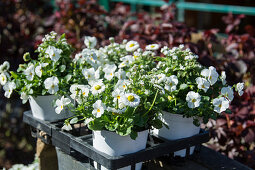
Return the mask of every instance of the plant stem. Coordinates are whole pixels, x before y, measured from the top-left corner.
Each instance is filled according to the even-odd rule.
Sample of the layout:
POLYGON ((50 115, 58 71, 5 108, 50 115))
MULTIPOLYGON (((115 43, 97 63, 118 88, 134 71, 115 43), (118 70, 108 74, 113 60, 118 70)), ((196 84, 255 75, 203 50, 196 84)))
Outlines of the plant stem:
POLYGON ((159 89, 158 89, 155 96, 152 104, 149 110, 144 114, 142 115, 144 116, 151 110, 155 103, 158 93, 159 89))

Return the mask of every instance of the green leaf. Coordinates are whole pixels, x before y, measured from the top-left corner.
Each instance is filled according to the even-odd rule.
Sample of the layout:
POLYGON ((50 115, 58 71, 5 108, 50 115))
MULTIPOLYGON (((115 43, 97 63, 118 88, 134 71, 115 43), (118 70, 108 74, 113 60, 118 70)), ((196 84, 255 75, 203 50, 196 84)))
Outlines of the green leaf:
POLYGON ((104 125, 103 122, 100 121, 100 119, 94 119, 94 120, 89 122, 88 127, 90 130, 103 130, 104 125))
POLYGON ((163 127, 162 125, 162 121, 160 119, 156 119, 152 121, 152 126, 157 129, 159 129, 163 127))
POLYGON ((65 76, 65 81, 68 82, 71 80, 72 76, 73 75, 69 74, 65 76))
POLYGON ((65 65, 61 65, 60 68, 60 72, 64 72, 66 68, 66 66, 65 65))
POLYGON ((72 119, 71 118, 70 124, 74 124, 78 122, 78 118, 76 117, 72 119))
POLYGON ((131 131, 130 135, 131 139, 135 140, 138 135, 137 132, 133 131, 131 131))
POLYGON ((18 77, 18 76, 15 72, 11 71, 10 72, 11 74, 14 79, 17 79, 18 77))
POLYGON ((232 111, 229 109, 228 108, 225 112, 225 113, 230 114, 232 114, 232 111))
POLYGON ((181 84, 180 87, 180 89, 185 89, 189 86, 186 84, 181 84))

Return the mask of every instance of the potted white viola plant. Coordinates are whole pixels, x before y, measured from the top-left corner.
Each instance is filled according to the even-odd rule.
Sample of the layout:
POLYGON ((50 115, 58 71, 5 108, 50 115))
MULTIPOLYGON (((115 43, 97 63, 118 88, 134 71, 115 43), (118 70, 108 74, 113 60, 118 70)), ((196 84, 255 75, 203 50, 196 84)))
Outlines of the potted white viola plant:
MULTIPOLYGON (((171 49, 164 47, 161 50, 165 57, 157 57, 158 62, 157 67, 152 70, 151 78, 154 85, 160 87, 161 91, 158 98, 159 99, 156 103, 162 109, 161 120, 168 125, 168 128, 164 127, 158 130, 156 128, 153 132, 162 137, 172 140, 189 137, 199 133, 200 129, 200 123, 207 123, 209 118, 216 119, 221 112, 230 113, 229 106, 234 97, 233 87, 241 96, 243 88, 243 83, 239 83, 232 87, 227 85, 225 72, 222 72, 220 76, 214 67, 206 68, 200 65, 197 61, 198 56, 193 54, 189 49, 183 50, 184 46, 180 44, 179 48, 175 47, 171 49)), ((175 152, 175 155, 181 156, 185 156, 185 150, 175 152)), ((191 154, 194 152, 194 146, 191 150, 191 154)))
MULTIPOLYGON (((150 82, 149 76, 146 75, 146 70, 153 66, 153 59, 150 53, 145 54, 139 49, 139 44, 133 41, 117 44, 111 38, 111 45, 104 47, 97 50, 92 48, 87 48, 75 56, 76 70, 82 77, 77 78, 74 83, 70 88, 70 97, 76 101, 77 105, 71 104, 67 105, 75 115, 66 120, 64 128, 66 130, 70 129, 72 124, 82 121, 93 131, 93 146, 94 148, 111 156, 116 156, 136 152, 145 148, 146 146, 148 131, 152 126, 162 128, 162 123, 158 118, 158 112, 155 103, 158 94, 151 93, 158 90, 150 82), (144 66, 144 63, 148 63, 147 67, 144 66), (129 46, 133 47, 137 47, 130 49, 129 46), (133 43, 135 45, 129 45, 133 43)), ((141 163, 136 165, 136 169, 141 169, 141 163)), ((130 167, 125 167, 125 169, 130 169, 130 167)))
MULTIPOLYGON (((38 55, 38 59, 35 60, 31 58, 29 53, 25 53, 23 57, 26 63, 24 64, 20 64, 17 72, 11 71, 8 73, 8 69, 4 69, 5 71, 0 75, 6 80, 0 81, 5 91, 5 97, 9 98, 14 90, 19 93, 23 103, 25 103, 29 100, 33 116, 36 118, 47 121, 55 121, 61 119, 67 118, 70 113, 68 112, 62 112, 62 114, 55 114, 54 103, 58 95, 62 95, 70 89, 69 83, 71 79, 73 70, 71 66, 72 59, 70 57, 73 50, 71 46, 67 43, 64 34, 57 40, 57 33, 52 32, 43 38, 42 43, 38 47, 36 52, 40 53, 38 55)), ((69 99, 65 99, 66 104, 72 101, 69 99)), ((3 67, 8 68, 4 62, 3 67)))

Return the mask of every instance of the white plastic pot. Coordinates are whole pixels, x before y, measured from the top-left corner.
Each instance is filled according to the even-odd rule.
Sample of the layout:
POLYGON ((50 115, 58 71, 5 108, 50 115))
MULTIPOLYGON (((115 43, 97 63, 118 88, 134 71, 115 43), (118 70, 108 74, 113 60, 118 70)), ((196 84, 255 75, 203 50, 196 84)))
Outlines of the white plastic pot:
MULTIPOLYGON (((121 136, 113 132, 102 130, 104 131, 93 131, 93 147, 98 150, 111 156, 118 156, 137 152, 146 148, 147 139, 148 135, 148 130, 142 131, 143 132, 138 132, 138 137, 134 140, 129 137, 131 136, 121 136)), ((137 163, 136 166, 136 170, 140 170, 142 166, 142 163, 137 163)), ((130 170, 132 166, 128 166, 126 167, 120 168, 120 170, 130 170)), ((102 166, 101 169, 103 170, 108 169, 102 166)), ((96 168, 97 167, 96 165, 96 161, 94 164, 96 168)))
MULTIPOLYGON (((160 129, 155 129, 154 128, 153 133, 161 137, 171 140, 175 140, 192 136, 198 134, 200 130, 200 127, 195 126, 193 123, 193 118, 184 118, 182 115, 178 114, 174 114, 167 112, 163 112, 162 117, 161 116, 162 121, 168 125, 169 129, 168 129, 164 126, 160 129)), ((186 149, 185 149, 178 151, 174 152, 174 155, 184 157, 186 154, 186 149)), ((194 148, 194 146, 190 148, 190 154, 193 154, 195 146, 194 148)))
POLYGON ((35 97, 30 96, 29 99, 30 106, 32 111, 32 115, 36 118, 42 120, 52 122, 70 117, 71 115, 72 117, 72 112, 71 114, 68 110, 64 110, 59 114, 57 114, 53 105, 53 100, 57 99, 57 96, 51 95, 47 95, 49 96, 38 96, 34 98, 35 97))

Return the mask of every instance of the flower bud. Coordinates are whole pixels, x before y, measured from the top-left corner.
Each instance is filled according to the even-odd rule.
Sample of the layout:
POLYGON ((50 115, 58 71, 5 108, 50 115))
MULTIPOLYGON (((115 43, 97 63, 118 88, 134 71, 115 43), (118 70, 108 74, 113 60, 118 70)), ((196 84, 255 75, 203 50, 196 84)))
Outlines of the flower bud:
POLYGON ((24 62, 25 60, 26 62, 30 60, 31 58, 30 59, 30 54, 31 53, 27 52, 23 55, 24 62))

